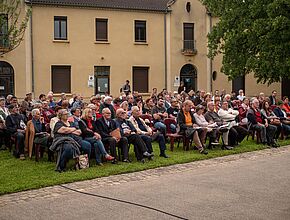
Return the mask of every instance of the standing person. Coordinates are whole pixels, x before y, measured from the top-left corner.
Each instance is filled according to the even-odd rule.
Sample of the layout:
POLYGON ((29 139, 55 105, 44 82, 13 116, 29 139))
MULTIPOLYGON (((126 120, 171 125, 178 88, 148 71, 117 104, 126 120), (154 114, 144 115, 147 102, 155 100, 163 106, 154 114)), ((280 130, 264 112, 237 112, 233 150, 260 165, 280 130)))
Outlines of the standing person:
POLYGON ((180 93, 186 90, 185 85, 183 80, 182 82, 181 80, 180 85, 178 88, 178 94, 182 94, 180 93))
POLYGON ((129 80, 126 80, 126 81, 122 88, 122 93, 123 91, 126 95, 127 97, 131 92, 131 91, 129 83, 130 83, 129 80))
POLYGON ((271 96, 269 96, 270 101, 270 105, 277 105, 277 100, 276 95, 277 97, 277 91, 275 90, 273 90, 271 96))

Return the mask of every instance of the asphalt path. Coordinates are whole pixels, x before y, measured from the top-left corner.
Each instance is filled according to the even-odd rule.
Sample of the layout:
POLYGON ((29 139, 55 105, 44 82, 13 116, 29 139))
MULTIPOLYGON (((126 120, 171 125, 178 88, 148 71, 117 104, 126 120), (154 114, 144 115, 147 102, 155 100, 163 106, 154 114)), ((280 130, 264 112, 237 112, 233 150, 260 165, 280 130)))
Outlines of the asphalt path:
POLYGON ((290 220, 290 150, 279 154, 258 156, 254 159, 245 159, 217 164, 213 166, 202 166, 195 169, 160 176, 140 181, 130 181, 115 185, 109 185, 98 188, 86 190, 64 186, 63 190, 71 192, 63 195, 38 199, 29 198, 21 202, 8 204, 0 208, 0 219, 8 220, 13 219, 29 220, 34 219, 98 219, 102 220, 109 219, 185 219, 264 219, 290 220))

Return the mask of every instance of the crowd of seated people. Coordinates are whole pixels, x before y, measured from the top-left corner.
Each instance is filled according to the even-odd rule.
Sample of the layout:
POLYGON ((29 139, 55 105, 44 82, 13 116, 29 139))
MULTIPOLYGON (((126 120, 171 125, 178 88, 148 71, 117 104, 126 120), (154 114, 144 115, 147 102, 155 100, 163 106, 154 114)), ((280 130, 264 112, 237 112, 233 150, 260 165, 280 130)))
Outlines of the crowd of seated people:
POLYGON ((169 158, 166 152, 166 145, 169 134, 183 135, 184 144, 189 143, 195 147, 202 154, 209 154, 208 150, 220 145, 223 150, 231 150, 239 145, 250 132, 258 134, 262 144, 272 147, 279 147, 278 138, 286 138, 290 133, 290 109, 288 97, 284 97, 280 100, 277 99, 277 92, 273 91, 269 97, 262 92, 255 97, 246 97, 243 90, 239 90, 238 95, 234 93, 228 94, 223 90, 220 95, 218 89, 212 94, 203 90, 186 92, 180 88, 180 92, 170 92, 164 89, 159 94, 155 87, 150 97, 145 99, 137 92, 127 94, 121 93, 119 97, 113 97, 109 95, 94 95, 86 103, 81 96, 75 93, 70 100, 64 92, 57 100, 52 92, 39 95, 39 99, 33 100, 31 93, 26 94, 25 99, 21 101, 12 95, 0 98, 0 144, 10 149, 14 145, 13 152, 14 156, 22 160, 27 157, 32 158, 34 145, 39 145, 43 149, 48 152, 49 160, 55 159, 58 171, 65 171, 68 160, 77 159, 83 153, 95 159, 97 165, 102 166, 104 161, 109 161, 113 164, 120 162, 130 163, 133 159, 129 158, 130 145, 134 149, 136 160, 144 164, 146 160, 154 160, 152 142, 156 141, 159 146, 159 157, 169 158))

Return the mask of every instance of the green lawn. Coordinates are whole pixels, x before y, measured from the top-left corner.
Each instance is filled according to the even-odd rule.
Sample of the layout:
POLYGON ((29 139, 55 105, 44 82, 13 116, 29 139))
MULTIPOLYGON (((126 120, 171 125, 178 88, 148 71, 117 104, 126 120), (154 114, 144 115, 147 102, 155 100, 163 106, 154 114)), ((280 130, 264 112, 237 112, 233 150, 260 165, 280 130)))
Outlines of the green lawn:
MULTIPOLYGON (((186 152, 182 150, 182 146, 179 148, 175 148, 173 152, 167 151, 170 158, 167 159, 158 157, 159 151, 158 146, 154 142, 154 151, 156 156, 153 161, 148 161, 144 164, 134 161, 130 164, 124 163, 120 163, 117 165, 113 165, 105 162, 103 167, 95 166, 92 162, 92 167, 88 169, 76 171, 70 171, 63 173, 54 172, 55 167, 54 163, 47 162, 47 158, 43 158, 40 162, 35 162, 33 158, 32 160, 27 159, 23 161, 16 159, 7 151, 0 151, 0 195, 8 193, 16 192, 48 186, 90 179, 112 175, 138 171, 181 163, 185 163, 200 160, 240 153, 264 149, 263 145, 258 145, 253 141, 244 141, 241 145, 230 151, 221 150, 219 146, 213 150, 209 150, 209 155, 200 155, 196 150, 191 150, 186 152)), ((286 140, 278 142, 282 145, 290 145, 290 140, 286 140)), ((133 152, 130 152, 130 159, 134 158, 133 152)))

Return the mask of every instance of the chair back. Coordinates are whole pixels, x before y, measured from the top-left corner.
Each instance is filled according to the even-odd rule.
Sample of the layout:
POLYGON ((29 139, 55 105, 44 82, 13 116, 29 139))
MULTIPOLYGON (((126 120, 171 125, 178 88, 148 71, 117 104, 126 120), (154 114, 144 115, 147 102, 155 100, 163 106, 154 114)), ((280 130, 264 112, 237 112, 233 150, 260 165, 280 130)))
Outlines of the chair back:
POLYGON ((168 134, 171 134, 172 133, 170 127, 171 124, 177 125, 177 121, 176 123, 175 119, 171 118, 166 118, 165 120, 164 118, 164 123, 166 126, 166 130, 168 134))

